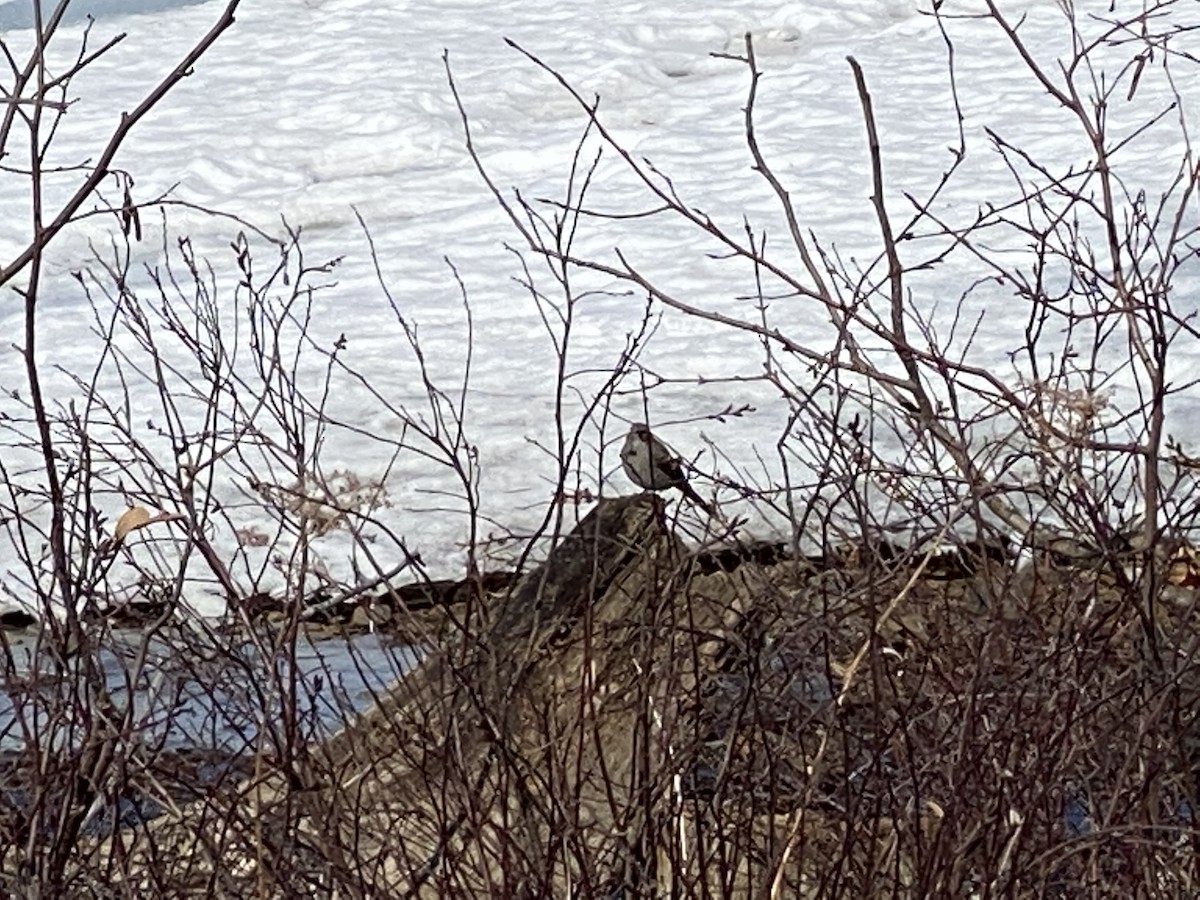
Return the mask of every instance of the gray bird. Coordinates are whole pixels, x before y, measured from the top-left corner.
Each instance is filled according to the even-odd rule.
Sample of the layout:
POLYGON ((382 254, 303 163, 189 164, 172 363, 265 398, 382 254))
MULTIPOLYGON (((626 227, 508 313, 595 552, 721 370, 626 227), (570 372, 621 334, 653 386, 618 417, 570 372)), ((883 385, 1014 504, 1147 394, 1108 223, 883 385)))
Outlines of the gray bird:
POLYGON ((630 480, 643 489, 656 491, 674 487, 679 490, 690 500, 702 508, 712 517, 717 513, 690 485, 683 470, 680 457, 668 445, 654 437, 647 425, 635 422, 631 427, 620 453, 623 468, 630 480))

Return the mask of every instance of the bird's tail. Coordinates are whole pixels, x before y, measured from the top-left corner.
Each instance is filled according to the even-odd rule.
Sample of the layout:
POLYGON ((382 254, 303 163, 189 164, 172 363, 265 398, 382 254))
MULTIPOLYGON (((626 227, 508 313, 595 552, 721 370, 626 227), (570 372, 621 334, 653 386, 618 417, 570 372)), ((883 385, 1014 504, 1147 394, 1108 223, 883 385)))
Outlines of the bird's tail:
POLYGON ((692 502, 700 507, 711 517, 716 517, 717 513, 716 509, 702 498, 691 486, 687 481, 683 481, 677 485, 681 492, 692 502))

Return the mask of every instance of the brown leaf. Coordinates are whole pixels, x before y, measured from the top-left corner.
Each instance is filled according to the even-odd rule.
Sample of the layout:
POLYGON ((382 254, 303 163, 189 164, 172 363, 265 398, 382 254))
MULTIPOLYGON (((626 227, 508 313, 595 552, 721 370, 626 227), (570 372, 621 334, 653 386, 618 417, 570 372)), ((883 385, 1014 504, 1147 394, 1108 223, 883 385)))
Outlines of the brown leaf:
POLYGON ((136 506, 126 510, 118 519, 114 531, 114 542, 120 543, 131 532, 144 526, 151 521, 151 515, 144 507, 136 506))

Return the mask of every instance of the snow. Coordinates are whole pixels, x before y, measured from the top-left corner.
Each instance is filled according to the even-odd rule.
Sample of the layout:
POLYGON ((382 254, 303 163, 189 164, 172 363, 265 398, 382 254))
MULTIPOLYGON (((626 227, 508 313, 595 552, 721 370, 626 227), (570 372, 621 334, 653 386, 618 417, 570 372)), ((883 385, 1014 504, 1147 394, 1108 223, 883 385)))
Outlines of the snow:
MULTIPOLYGON (((528 3, 452 3, 260 0, 240 7, 235 25, 134 132, 117 158, 140 202, 167 192, 177 201, 238 216, 271 234, 299 227, 308 263, 342 258, 314 295, 310 332, 315 347, 328 351, 344 336, 341 358, 375 388, 335 370, 327 411, 353 430, 332 429, 323 440, 324 469, 385 483, 387 505, 373 511, 436 575, 462 575, 468 523, 459 477, 404 431, 399 409, 429 410, 402 321, 415 327, 430 376, 456 398, 467 366, 467 298, 473 334, 465 416, 480 497, 481 535, 528 534, 540 524, 553 494, 554 344, 511 250, 520 240, 471 164, 442 59, 446 52, 480 155, 496 185, 529 198, 561 198, 586 119, 577 101, 504 39, 512 40, 600 104, 602 121, 634 156, 669 174, 679 195, 737 235, 744 217, 768 234, 775 258, 798 274, 778 206, 744 146, 747 68, 733 60, 750 32, 763 76, 757 103, 759 141, 810 231, 846 259, 870 266, 879 254, 863 121, 847 55, 862 63, 880 127, 889 209, 901 224, 909 195, 926 196, 950 164, 958 139, 944 37, 926 2, 914 0, 528 3), (385 296, 359 216, 375 245, 385 296)), ((629 491, 615 454, 628 420, 648 420, 701 470, 766 487, 782 479, 776 444, 788 412, 776 389, 760 380, 763 350, 753 336, 666 311, 639 360, 649 391, 633 376, 622 382, 603 435, 585 428, 575 483, 595 493, 629 491), (747 406, 754 412, 720 421, 722 409, 747 406)), ((1016 197, 1013 176, 990 145, 989 127, 1062 173, 1089 158, 1085 138, 1029 73, 996 25, 964 15, 981 5, 946 1, 967 150, 962 170, 934 206, 939 216, 962 227, 986 204, 1016 197)), ((71 85, 72 104, 56 136, 52 163, 69 166, 91 158, 116 123, 216 20, 221 4, 97 3, 88 43, 94 47, 120 32, 127 38, 71 85)), ((627 217, 583 222, 574 252, 614 263, 613 248, 689 304, 754 321, 753 273, 745 262, 714 257, 715 243, 660 216, 628 217, 654 207, 644 187, 611 151, 599 163, 589 193, 592 205, 627 217)), ((965 296, 963 321, 984 314, 970 357, 1015 386, 1023 373, 1009 355, 1024 343, 1025 308, 969 252, 960 251, 908 281, 917 309, 934 310, 937 333, 949 336, 954 305, 965 296)), ((89 377, 101 354, 88 301, 72 273, 89 264, 89 244, 111 255, 113 220, 94 216, 63 233, 52 248, 41 294, 39 362, 89 377)), ((581 296, 571 337, 565 420, 573 426, 645 314, 645 298, 607 276, 577 274, 581 296)), ((1188 105, 1121 150, 1121 177, 1153 199, 1167 189, 1187 148, 1178 120, 1196 121, 1194 67, 1177 57, 1172 70, 1188 105)), ((235 528, 272 529, 243 476, 220 471, 212 490, 231 511, 211 532, 245 587, 278 585, 273 562, 235 544, 235 528)), ((236 223, 178 204, 168 209, 169 241, 184 234, 217 271, 222 308, 230 312, 236 223)), ((1071 44, 1058 3, 1030 0, 1001 4, 1048 72, 1071 44)), ((770 303, 771 325, 818 349, 832 340, 820 311, 801 298, 780 296, 770 303)), ((1166 102, 1168 83, 1157 60, 1143 74, 1136 99, 1110 110, 1113 134, 1128 133, 1166 102)), ((312 546, 334 579, 353 579, 350 562, 371 568, 344 531, 334 530, 312 546)), ((25 393, 20 354, 7 343, 0 350, 0 413, 18 414, 8 391, 25 393)), ((722 508, 765 536, 784 528, 779 516, 723 492, 722 508)), ((156 219, 145 216, 146 238, 131 249, 136 265, 162 266, 163 239, 156 219)), ((0 258, 9 259, 27 243, 28 221, 12 213, 0 221, 0 258)), ((0 8, 4 40, 15 50, 31 44, 16 2, 0 8)), ((165 420, 152 392, 142 383, 133 389, 131 423, 165 420)), ((309 347, 299 362, 305 385, 320 393, 327 359, 309 347)), ((28 208, 21 179, 0 176, 0 203, 10 212, 28 208)), ((52 47, 58 66, 73 58, 85 22, 74 21, 52 47)), ((0 300, 0 329, 21 334, 21 300, 11 291, 0 300)), ((949 244, 943 236, 903 244, 906 259, 936 258, 949 244)), ((1181 437, 1196 439, 1194 401, 1181 398, 1172 407, 1181 437)), ((1021 260, 1027 240, 995 229, 987 245, 1021 260)), ((47 368, 55 401, 82 403, 81 388, 47 368)), ((1081 22, 1096 31, 1110 4, 1079 2, 1081 22)), ((540 289, 561 301, 542 263, 526 255, 540 289)), ((260 273, 275 259, 269 243, 250 235, 260 273)), ((64 197, 80 175, 54 175, 51 200, 64 197)), ((136 496, 99 498, 109 521, 136 496)), ((1196 267, 1189 263, 1176 280, 1177 297, 1188 297, 1196 267)), ((121 387, 110 361, 98 375, 101 393, 121 387)), ((207 587, 190 599, 203 613, 220 609, 207 587)), ((1178 347, 1181 372, 1196 363, 1194 348, 1178 347)), ((141 437, 170 463, 165 445, 148 432, 141 437)), ((1181 33, 1172 49, 1196 51, 1194 38, 1181 33)), ((97 298, 99 323, 111 314, 111 301, 97 298)), ((1137 49, 1110 50, 1114 68, 1137 49)))

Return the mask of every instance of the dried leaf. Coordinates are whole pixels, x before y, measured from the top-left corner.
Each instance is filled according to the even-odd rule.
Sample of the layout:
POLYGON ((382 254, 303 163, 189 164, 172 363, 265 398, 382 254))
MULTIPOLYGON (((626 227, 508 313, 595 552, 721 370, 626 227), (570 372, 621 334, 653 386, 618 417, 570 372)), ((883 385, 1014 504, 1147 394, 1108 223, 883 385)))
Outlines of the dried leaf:
POLYGON ((1194 588, 1200 585, 1200 552, 1186 543, 1177 549, 1168 562, 1167 582, 1172 585, 1194 588))
POLYGON ((144 507, 136 506, 126 510, 118 519, 114 531, 114 539, 118 544, 132 531, 142 527, 151 521, 151 515, 144 507))

